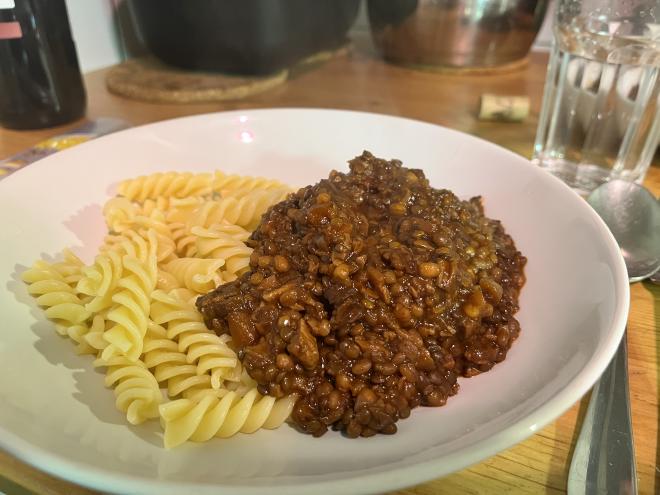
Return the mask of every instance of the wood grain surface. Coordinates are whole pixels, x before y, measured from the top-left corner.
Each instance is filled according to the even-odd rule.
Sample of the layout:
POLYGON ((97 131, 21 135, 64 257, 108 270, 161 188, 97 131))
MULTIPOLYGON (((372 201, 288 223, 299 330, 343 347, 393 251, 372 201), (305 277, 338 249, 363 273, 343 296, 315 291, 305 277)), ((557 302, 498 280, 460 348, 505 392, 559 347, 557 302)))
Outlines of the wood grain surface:
MULTIPOLYGON (((529 64, 521 70, 494 75, 453 75, 434 72, 422 72, 390 65, 358 47, 350 54, 293 75, 288 82, 269 91, 240 101, 210 104, 149 104, 126 99, 110 94, 105 87, 106 69, 86 75, 89 104, 87 118, 120 117, 135 125, 186 115, 235 109, 267 107, 315 107, 360 110, 403 116, 444 125, 487 139, 528 157, 531 155, 544 81, 547 55, 532 54, 529 64), (528 96, 531 101, 531 113, 524 123, 481 122, 476 118, 480 95, 484 93, 528 96)), ((449 476, 397 492, 401 495, 512 493, 519 494, 565 494, 568 466, 589 397, 585 397, 555 421, 525 441, 481 463, 449 476)), ((658 358, 660 351, 660 286, 639 282, 631 287, 632 299, 628 331, 632 410, 640 494, 651 494, 660 492, 658 446, 658 358)), ((0 451, 0 475, 36 493, 77 495, 95 493, 44 474, 0 451)), ((80 124, 80 122, 55 129, 25 132, 0 130, 0 159, 80 124)), ((656 195, 660 194, 660 168, 657 163, 651 167, 645 183, 656 195)))

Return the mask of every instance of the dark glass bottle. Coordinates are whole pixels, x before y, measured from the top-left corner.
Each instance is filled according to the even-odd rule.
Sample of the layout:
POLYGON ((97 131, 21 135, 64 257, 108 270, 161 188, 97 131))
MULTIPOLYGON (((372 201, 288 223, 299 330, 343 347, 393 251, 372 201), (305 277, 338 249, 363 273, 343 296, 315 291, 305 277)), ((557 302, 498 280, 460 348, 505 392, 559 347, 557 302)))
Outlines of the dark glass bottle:
POLYGON ((48 127, 66 123, 81 117, 85 113, 86 97, 64 0, 0 0, 0 125, 8 128, 29 129, 48 127))

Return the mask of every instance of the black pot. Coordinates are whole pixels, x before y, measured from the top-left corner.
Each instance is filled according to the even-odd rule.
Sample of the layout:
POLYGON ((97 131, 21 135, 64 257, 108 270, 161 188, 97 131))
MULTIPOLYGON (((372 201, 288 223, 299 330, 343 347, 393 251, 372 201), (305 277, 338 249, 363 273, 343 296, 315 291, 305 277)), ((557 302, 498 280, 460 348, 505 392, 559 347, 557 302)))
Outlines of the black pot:
POLYGON ((356 18, 360 0, 129 0, 138 30, 150 51, 164 63, 185 69, 218 71, 241 74, 265 74, 274 72, 318 51, 333 49, 344 43, 347 32, 356 18))

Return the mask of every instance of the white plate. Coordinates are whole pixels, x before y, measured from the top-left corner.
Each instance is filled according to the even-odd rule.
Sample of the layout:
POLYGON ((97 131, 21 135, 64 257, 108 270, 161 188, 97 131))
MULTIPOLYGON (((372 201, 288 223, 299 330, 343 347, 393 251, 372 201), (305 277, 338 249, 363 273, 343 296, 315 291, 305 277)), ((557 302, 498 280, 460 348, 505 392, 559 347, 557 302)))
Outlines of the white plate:
POLYGON ((611 358, 622 335, 627 315, 629 295, 625 267, 614 239, 595 213, 564 184, 519 156, 474 137, 425 123, 380 115, 340 111, 285 109, 223 113, 179 119, 127 130, 57 154, 32 165, 0 182, 0 312, 2 316, 0 392, 0 446, 39 468, 78 483, 106 491, 139 494, 217 493, 222 487, 230 493, 310 493, 316 489, 336 493, 385 491, 443 476, 484 459, 524 439, 565 411, 590 388, 611 358), (484 196, 487 215, 501 220, 528 261, 518 316, 523 330, 505 362, 484 375, 460 381, 461 391, 443 408, 417 408, 408 420, 400 421, 397 435, 351 440, 331 431, 319 440, 285 427, 164 451, 156 424, 128 427, 123 415, 114 408, 112 392, 103 388, 101 373, 93 371, 90 356, 74 356, 72 343, 58 336, 35 306, 17 274, 41 255, 51 256, 70 244, 89 262, 105 231, 100 209, 118 181, 136 175, 169 170, 214 170, 275 177, 296 186, 316 182, 333 168, 346 169, 346 161, 365 149, 385 158, 400 158, 408 167, 423 168, 434 186, 450 188, 461 197, 484 196))

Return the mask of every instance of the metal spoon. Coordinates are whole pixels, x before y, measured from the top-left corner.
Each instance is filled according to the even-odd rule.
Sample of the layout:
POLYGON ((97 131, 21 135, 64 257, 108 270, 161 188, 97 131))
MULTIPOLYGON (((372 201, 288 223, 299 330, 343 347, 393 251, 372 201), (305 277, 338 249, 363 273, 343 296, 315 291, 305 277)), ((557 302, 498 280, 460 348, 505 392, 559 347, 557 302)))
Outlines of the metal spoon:
POLYGON ((647 189, 637 184, 621 180, 613 180, 601 186, 592 192, 587 199, 589 203, 607 224, 620 247, 627 267, 630 282, 636 282, 647 278, 657 270, 660 265, 660 204, 647 189))
MULTIPOLYGON (((604 494, 637 494, 637 481, 628 387, 626 334, 624 334, 616 354, 593 389, 587 411, 571 462, 567 485, 569 495, 604 494)), ((647 278, 660 267, 660 206, 648 190, 636 184, 619 180, 613 180, 601 186, 591 193, 587 200, 606 223, 620 246, 626 265, 631 283, 647 278)))
POLYGON ((660 270, 659 270, 654 273, 654 274, 650 276, 650 280, 655 283, 658 284, 660 284, 660 270))

